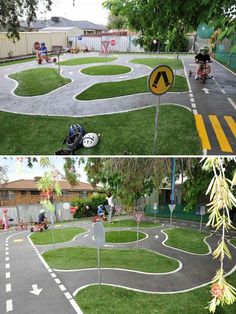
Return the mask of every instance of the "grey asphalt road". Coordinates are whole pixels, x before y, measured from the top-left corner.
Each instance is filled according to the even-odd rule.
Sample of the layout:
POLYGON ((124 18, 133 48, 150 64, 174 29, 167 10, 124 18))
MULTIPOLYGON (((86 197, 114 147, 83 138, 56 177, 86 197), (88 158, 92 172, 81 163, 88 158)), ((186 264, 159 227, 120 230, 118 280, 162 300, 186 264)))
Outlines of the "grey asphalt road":
MULTIPOLYGON (((0 232, 0 244, 1 248, 0 263, 0 313, 6 313, 10 312, 19 314, 32 313, 30 312, 39 313, 61 314, 68 313, 80 313, 80 308, 76 306, 73 294, 75 295, 78 289, 82 288, 86 285, 97 283, 97 269, 68 272, 48 268, 41 256, 42 252, 53 249, 52 245, 38 246, 34 246, 28 239, 29 231, 24 232, 20 232, 11 231, 6 233, 0 232), (43 289, 38 296, 31 293, 35 284, 38 289, 43 289)), ((169 229, 169 221, 163 218, 161 227, 151 228, 141 228, 139 229, 147 234, 148 238, 139 242, 139 247, 154 251, 176 259, 180 262, 178 270, 168 274, 148 274, 115 269, 101 269, 101 275, 102 283, 121 286, 132 289, 155 293, 166 293, 195 288, 206 283, 210 282, 219 264, 218 260, 213 260, 210 252, 204 255, 195 255, 168 247, 162 244, 165 239, 165 229, 169 229)), ((56 244, 56 248, 76 246, 82 246, 95 247, 95 242, 93 238, 93 224, 89 221, 79 221, 72 224, 63 224, 64 228, 71 226, 79 226, 88 230, 84 233, 79 235, 72 241, 65 243, 56 244)), ((236 254, 236 249, 232 246, 229 247, 232 255, 232 260, 225 260, 225 269, 227 273, 235 268, 236 254)), ((173 220, 173 226, 186 228, 199 229, 199 223, 173 220)), ((111 246, 104 245, 106 249, 132 248, 137 248, 137 242, 124 244, 114 244, 111 246)), ((212 249, 214 249, 219 239, 219 234, 214 234, 207 238, 207 242, 212 249)), ((226 238, 236 238, 236 232, 231 232, 226 238)), ((203 230, 210 232, 210 230, 203 225, 203 230)))
MULTIPOLYGON (((197 114, 201 116, 210 142, 211 148, 207 149, 207 154, 214 155, 222 154, 221 155, 236 154, 236 123, 235 125, 236 117, 236 75, 231 72, 218 63, 213 61, 211 65, 213 77, 213 79, 208 79, 204 85, 200 80, 196 81, 194 78, 195 74, 189 79, 191 90, 190 97, 192 104, 195 104, 193 111, 195 115, 197 114), (229 126, 228 122, 228 118, 224 118, 229 117, 233 120, 229 126)), ((190 70, 195 73, 196 68, 194 64, 194 56, 182 57, 188 74, 190 70)))
POLYGON ((0 265, 0 301, 0 313, 14 313, 18 314, 35 313, 41 314, 44 313, 56 313, 60 314, 71 313, 77 313, 70 303, 73 299, 72 297, 64 286, 65 289, 61 289, 59 284, 55 281, 59 279, 52 277, 53 271, 47 270, 27 238, 29 231, 24 232, 18 231, 20 232, 11 232, 0 235, 1 258, 0 265), (38 292, 38 289, 42 289, 39 295, 32 294, 30 291, 34 291, 38 292))

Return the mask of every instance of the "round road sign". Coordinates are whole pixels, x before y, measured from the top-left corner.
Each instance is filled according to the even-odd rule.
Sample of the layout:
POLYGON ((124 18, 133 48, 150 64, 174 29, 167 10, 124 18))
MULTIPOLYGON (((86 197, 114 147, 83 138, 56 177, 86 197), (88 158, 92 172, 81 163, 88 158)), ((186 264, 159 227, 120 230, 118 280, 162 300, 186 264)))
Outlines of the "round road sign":
POLYGON ((34 48, 35 50, 39 50, 40 46, 40 43, 39 42, 35 42, 34 44, 34 48))
POLYGON ((113 47, 114 46, 116 45, 116 39, 115 41, 114 39, 110 41, 110 43, 113 47))
POLYGON ((174 75, 172 70, 169 66, 165 65, 160 65, 155 68, 151 73, 148 79, 148 86, 151 92, 156 95, 161 95, 166 93, 172 86, 174 78, 174 75))

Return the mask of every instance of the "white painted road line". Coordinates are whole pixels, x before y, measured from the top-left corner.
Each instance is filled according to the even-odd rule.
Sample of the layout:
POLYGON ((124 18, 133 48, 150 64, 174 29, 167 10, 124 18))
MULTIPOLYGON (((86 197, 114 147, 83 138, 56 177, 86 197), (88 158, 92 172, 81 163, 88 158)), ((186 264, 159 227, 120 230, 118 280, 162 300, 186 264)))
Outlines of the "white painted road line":
POLYGON ((226 94, 226 92, 222 89, 219 90, 224 94, 226 94))
POLYGON ((8 262, 9 260, 9 256, 5 258, 5 261, 8 262))
POLYGON ((232 105, 235 110, 236 110, 236 105, 232 99, 231 98, 227 98, 227 99, 231 105, 232 105))
POLYGON ((58 278, 55 278, 55 282, 58 284, 62 283, 61 282, 58 278))
POLYGON ((5 255, 9 255, 9 252, 5 252, 5 255))
POLYGON ((69 300, 69 301, 73 307, 76 313, 79 314, 83 314, 82 310, 80 308, 77 303, 76 303, 74 299, 73 299, 69 300))
POLYGON ((198 113, 198 112, 195 108, 193 111, 194 116, 195 115, 199 114, 198 113))
POLYGON ((9 283, 7 284, 6 285, 6 292, 11 292, 11 284, 9 283))
POLYGON ((5 265, 6 269, 9 269, 10 268, 10 264, 8 263, 5 265))
POLYGON ((13 306, 11 298, 10 300, 7 300, 6 303, 6 312, 14 311, 13 310, 13 306))
POLYGON ((9 279, 11 277, 10 272, 6 272, 6 279, 9 279))
POLYGON ((66 289, 64 285, 60 285, 59 288, 63 291, 67 290, 66 289))
POLYGON ((51 273, 52 278, 56 278, 56 274, 55 273, 51 273))
POLYGON ((68 292, 64 293, 64 294, 68 300, 72 299, 72 297, 70 293, 68 292))

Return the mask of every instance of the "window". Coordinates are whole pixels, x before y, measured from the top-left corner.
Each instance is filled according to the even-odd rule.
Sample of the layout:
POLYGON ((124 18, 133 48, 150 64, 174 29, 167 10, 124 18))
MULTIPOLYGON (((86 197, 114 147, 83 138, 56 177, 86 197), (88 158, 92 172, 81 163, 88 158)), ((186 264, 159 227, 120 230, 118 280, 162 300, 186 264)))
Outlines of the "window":
POLYGON ((8 200, 14 200, 15 198, 15 192, 13 191, 7 191, 5 195, 7 201, 8 200))
POLYGON ((33 195, 40 195, 40 191, 30 191, 30 194, 33 195))
POLYGON ((79 192, 79 197, 82 198, 87 198, 87 191, 83 191, 79 192))
POLYGON ((20 191, 21 195, 26 195, 26 191, 22 190, 20 191))

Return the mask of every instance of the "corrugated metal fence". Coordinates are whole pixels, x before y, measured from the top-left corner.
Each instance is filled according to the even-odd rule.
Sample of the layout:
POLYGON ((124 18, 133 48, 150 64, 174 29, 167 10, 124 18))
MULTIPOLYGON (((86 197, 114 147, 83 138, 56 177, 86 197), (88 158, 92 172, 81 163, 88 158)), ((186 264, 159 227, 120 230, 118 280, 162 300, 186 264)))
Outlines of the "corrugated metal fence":
POLYGON ((0 59, 5 58, 23 56, 27 55, 34 54, 34 50, 33 48, 34 42, 45 42, 46 46, 47 46, 48 50, 52 50, 52 47, 56 45, 60 45, 67 48, 67 32, 42 32, 44 33, 36 32, 20 32, 20 40, 15 40, 15 42, 11 39, 7 37, 7 33, 3 31, 0 35, 0 59))

